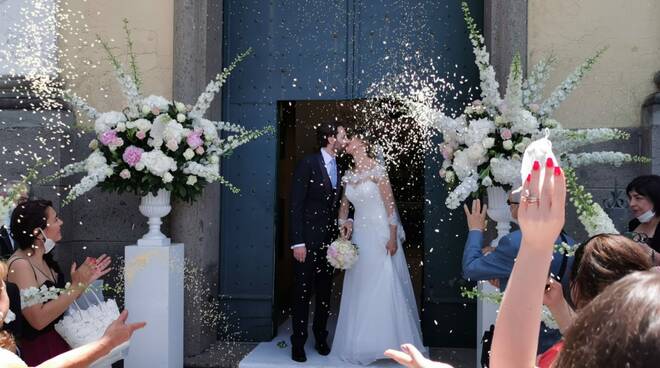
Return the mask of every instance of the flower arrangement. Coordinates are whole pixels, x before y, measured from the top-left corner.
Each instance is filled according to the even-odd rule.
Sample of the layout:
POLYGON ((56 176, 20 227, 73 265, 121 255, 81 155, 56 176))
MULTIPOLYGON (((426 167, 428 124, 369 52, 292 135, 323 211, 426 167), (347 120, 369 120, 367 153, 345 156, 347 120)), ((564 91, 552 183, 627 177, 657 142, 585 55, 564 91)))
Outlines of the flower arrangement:
POLYGON ((583 77, 594 65, 605 49, 600 50, 578 67, 551 94, 545 101, 541 101, 541 93, 552 69, 554 57, 545 58, 537 64, 525 79, 522 72, 520 57, 515 56, 511 65, 504 96, 500 95, 494 69, 490 63, 483 36, 478 31, 467 4, 463 2, 463 9, 480 77, 481 99, 473 100, 457 118, 448 117, 441 111, 418 99, 409 101, 408 106, 411 116, 422 116, 442 134, 443 140, 439 148, 444 160, 439 174, 449 186, 450 192, 446 200, 446 206, 453 210, 471 195, 478 196, 487 188, 494 185, 509 189, 520 184, 519 174, 524 151, 531 142, 547 134, 554 143, 562 167, 568 168, 594 164, 610 164, 618 166, 626 162, 644 162, 643 158, 617 152, 573 152, 578 148, 591 144, 616 139, 628 139, 628 133, 615 129, 600 128, 574 131, 562 128, 559 123, 550 116, 577 86, 583 77))
MULTIPOLYGON (((472 289, 468 289, 462 286, 461 291, 461 296, 465 298, 472 299, 481 299, 496 305, 500 305, 502 301, 504 296, 504 292, 499 291, 489 292, 485 292, 479 291, 477 287, 473 287, 472 289)), ((559 329, 559 325, 553 316, 551 312, 547 307, 548 306, 543 305, 541 311, 541 320, 545 325, 548 329, 559 329)))
POLYGON ((116 77, 127 100, 127 107, 122 111, 99 112, 73 93, 64 93, 65 99, 93 120, 96 137, 88 144, 91 152, 85 160, 67 165, 48 180, 83 172, 85 176, 70 191, 64 201, 65 205, 98 185, 103 190, 121 192, 130 191, 139 195, 154 194, 160 189, 169 190, 174 197, 190 202, 200 195, 203 188, 207 183, 220 182, 235 192, 239 191, 219 174, 220 159, 231 154, 234 149, 272 131, 271 126, 258 130, 248 130, 238 125, 225 122, 208 120, 203 117, 217 93, 235 67, 251 53, 250 49, 236 57, 234 61, 211 81, 193 106, 154 95, 143 97, 140 90, 141 84, 127 26, 126 28, 129 49, 131 73, 127 73, 112 52, 108 44, 100 40, 114 67, 116 77))
POLYGON ((358 259, 358 248, 348 240, 338 239, 329 245, 326 258, 333 267, 338 269, 345 270, 350 269, 358 259))

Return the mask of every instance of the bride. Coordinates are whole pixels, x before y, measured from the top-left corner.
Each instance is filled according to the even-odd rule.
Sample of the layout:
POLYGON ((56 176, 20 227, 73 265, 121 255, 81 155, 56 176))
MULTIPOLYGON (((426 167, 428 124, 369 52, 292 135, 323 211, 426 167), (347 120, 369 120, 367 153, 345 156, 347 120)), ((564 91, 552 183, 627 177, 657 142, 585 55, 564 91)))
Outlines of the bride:
MULTIPOLYGON (((351 241, 359 247, 359 259, 345 274, 337 327, 333 344, 333 355, 349 363, 365 365, 384 358, 384 351, 391 348, 397 348, 406 342, 423 347, 416 303, 402 245, 405 235, 399 219, 394 198, 385 167, 374 159, 370 152, 370 138, 368 132, 358 130, 353 133, 345 151, 352 156, 355 165, 343 178, 345 189, 339 213, 339 225, 345 225, 351 201, 355 210, 351 241)), ((342 236, 350 237, 350 226, 342 226, 342 236)))

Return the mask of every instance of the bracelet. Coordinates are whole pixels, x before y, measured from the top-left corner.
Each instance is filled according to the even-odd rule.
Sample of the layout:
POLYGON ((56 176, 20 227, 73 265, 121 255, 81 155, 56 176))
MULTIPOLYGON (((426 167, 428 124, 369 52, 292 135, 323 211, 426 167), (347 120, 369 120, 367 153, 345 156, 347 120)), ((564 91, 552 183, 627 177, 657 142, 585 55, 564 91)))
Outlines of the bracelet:
POLYGON ((338 219, 338 224, 339 226, 343 226, 346 222, 347 220, 342 219, 338 219))

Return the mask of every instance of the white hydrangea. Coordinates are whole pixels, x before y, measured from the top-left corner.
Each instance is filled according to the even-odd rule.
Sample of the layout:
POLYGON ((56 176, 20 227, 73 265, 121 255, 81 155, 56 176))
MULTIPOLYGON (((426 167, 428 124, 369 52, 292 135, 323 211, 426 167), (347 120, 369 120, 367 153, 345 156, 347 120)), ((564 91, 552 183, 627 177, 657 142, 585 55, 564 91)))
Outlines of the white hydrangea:
POLYGON ((168 156, 160 150, 153 150, 148 152, 144 152, 141 157, 139 164, 155 176, 164 177, 164 175, 170 171, 176 171, 177 169, 176 161, 172 158, 168 156))
POLYGON ((494 182, 501 185, 508 185, 515 186, 519 185, 520 170, 522 163, 520 160, 501 158, 492 158, 490 161, 490 171, 493 177, 494 182))
POLYGON ((464 140, 466 145, 470 146, 478 144, 481 145, 484 139, 488 138, 488 135, 494 132, 496 128, 494 123, 491 120, 484 118, 476 120, 470 121, 469 125, 467 129, 465 138, 464 140))
POLYGON ((140 131, 146 132, 150 130, 152 128, 152 124, 149 120, 145 119, 139 119, 135 121, 134 122, 134 127, 138 129, 140 131))
POLYGON ((164 112, 169 109, 170 101, 161 96, 151 95, 142 100, 141 103, 142 107, 147 106, 149 109, 149 111, 154 108, 156 108, 164 112))
POLYGON ((452 163, 452 167, 454 170, 459 180, 461 181, 470 176, 476 171, 476 167, 470 159, 467 152, 463 150, 459 150, 454 153, 454 159, 452 163))
POLYGON ((531 135, 537 133, 539 130, 539 122, 530 112, 526 110, 521 110, 515 114, 512 123, 511 130, 513 133, 517 133, 525 135, 531 135))
POLYGON ((126 117, 123 113, 115 111, 109 111, 111 112, 101 113, 96 120, 94 125, 96 134, 100 134, 109 130, 115 127, 118 123, 127 121, 126 117))
POLYGON ((193 127, 202 129, 205 137, 205 139, 212 141, 219 139, 217 128, 215 124, 211 121, 203 118, 198 118, 193 121, 193 127))

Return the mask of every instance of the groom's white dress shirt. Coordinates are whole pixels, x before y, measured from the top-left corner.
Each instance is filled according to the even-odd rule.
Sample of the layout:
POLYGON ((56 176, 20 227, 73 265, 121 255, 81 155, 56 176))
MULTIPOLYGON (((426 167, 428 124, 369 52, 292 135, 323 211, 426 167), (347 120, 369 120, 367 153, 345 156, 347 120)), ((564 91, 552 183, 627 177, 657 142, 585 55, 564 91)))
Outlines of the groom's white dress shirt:
MULTIPOLYGON (((325 168, 329 178, 331 178, 333 173, 338 173, 337 163, 336 162, 336 158, 328 153, 324 148, 321 148, 321 154, 323 158, 325 168)), ((291 245, 291 249, 305 246, 305 243, 299 243, 292 246, 291 245)), ((339 179, 337 179, 337 186, 339 186, 339 179)), ((335 189, 337 188, 332 188, 335 189)))

